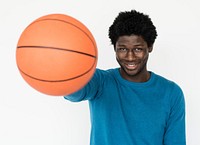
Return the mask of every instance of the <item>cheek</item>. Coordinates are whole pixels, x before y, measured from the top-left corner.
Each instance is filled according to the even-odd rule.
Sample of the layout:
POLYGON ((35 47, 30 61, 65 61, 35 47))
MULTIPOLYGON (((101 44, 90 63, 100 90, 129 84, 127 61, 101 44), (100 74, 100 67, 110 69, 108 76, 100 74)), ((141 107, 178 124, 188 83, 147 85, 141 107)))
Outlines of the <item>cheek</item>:
POLYGON ((140 53, 142 54, 138 56, 139 58, 144 60, 148 59, 149 53, 150 52, 146 51, 142 53, 140 53))
POLYGON ((115 53, 116 58, 118 61, 121 57, 118 53, 115 53))
POLYGON ((147 54, 146 53, 143 57, 143 61, 146 62, 147 62, 149 55, 147 54))
POLYGON ((118 64, 121 64, 122 58, 119 56, 121 55, 115 54, 116 58, 116 62, 117 60, 118 64))

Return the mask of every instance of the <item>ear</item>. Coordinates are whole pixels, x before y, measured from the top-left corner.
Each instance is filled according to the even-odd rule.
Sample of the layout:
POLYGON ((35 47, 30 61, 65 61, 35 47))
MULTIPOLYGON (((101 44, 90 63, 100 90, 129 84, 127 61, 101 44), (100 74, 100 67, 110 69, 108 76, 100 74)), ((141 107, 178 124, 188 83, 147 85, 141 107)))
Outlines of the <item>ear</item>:
POLYGON ((151 53, 153 49, 153 45, 152 44, 149 48, 148 46, 149 53, 151 53))

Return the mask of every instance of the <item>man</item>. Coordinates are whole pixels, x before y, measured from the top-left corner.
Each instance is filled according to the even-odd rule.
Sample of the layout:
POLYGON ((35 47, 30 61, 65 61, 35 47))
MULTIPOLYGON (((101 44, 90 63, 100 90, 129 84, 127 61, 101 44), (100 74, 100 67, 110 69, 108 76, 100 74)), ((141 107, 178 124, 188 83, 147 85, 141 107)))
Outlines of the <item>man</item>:
POLYGON ((87 100, 89 101, 91 117, 91 145, 185 145, 185 105, 183 92, 177 84, 165 78, 147 70, 147 63, 149 55, 152 51, 154 42, 157 36, 156 29, 148 15, 142 13, 135 10, 120 12, 109 29, 109 37, 116 53, 116 59, 120 66, 120 68, 105 70, 96 69, 94 76, 86 86, 77 92, 65 97, 67 99, 73 102, 87 100))

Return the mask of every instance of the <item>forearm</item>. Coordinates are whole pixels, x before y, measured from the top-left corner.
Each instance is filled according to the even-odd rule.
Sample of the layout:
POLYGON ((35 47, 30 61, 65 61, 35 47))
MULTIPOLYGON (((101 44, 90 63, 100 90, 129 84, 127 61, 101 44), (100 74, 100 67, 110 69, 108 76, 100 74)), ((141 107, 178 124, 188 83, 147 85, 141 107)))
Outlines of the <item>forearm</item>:
POLYGON ((100 85, 101 81, 100 78, 102 77, 99 77, 100 73, 99 70, 97 70, 89 82, 81 89, 76 92, 66 96, 64 96, 64 98, 73 102, 77 102, 85 100, 89 100, 93 99, 97 96, 100 89, 101 83, 100 85))

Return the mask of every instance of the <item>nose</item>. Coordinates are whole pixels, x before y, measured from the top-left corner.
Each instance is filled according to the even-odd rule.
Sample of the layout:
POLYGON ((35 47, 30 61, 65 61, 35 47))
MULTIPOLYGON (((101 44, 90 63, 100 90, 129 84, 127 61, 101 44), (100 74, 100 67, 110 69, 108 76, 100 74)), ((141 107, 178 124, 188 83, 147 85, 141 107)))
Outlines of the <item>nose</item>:
POLYGON ((127 57, 126 55, 128 61, 131 61, 135 60, 136 56, 134 52, 132 51, 128 51, 127 53, 127 57))

